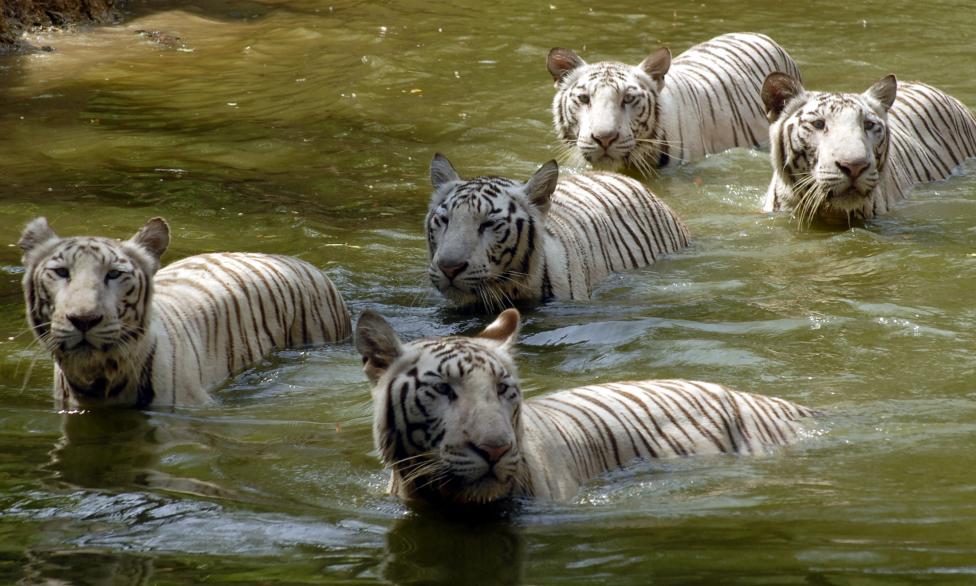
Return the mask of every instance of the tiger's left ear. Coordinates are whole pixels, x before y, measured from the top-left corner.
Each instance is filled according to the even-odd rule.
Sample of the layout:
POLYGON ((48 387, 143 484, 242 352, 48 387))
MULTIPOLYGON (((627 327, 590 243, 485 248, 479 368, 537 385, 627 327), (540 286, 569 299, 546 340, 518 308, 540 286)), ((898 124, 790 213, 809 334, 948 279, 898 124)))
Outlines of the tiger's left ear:
POLYGON ((509 349, 513 346, 517 336, 520 322, 520 315, 517 309, 511 308, 504 311, 488 326, 475 337, 493 340, 501 344, 505 349, 509 349))
POLYGON ((897 81, 895 75, 889 74, 870 87, 863 95, 878 101, 884 106, 885 110, 889 110, 895 102, 897 94, 897 81))
POLYGON ((30 253, 41 245, 58 238, 55 232, 50 227, 45 217, 38 217, 30 222, 24 229, 17 245, 24 251, 22 262, 25 262, 30 253))
POLYGON ((547 214, 550 206, 552 196, 555 190, 558 181, 559 169, 557 162, 554 160, 550 160, 541 167, 525 184, 525 190, 530 203, 535 207, 540 210, 543 215, 547 214))
POLYGON ((579 67, 586 64, 573 50, 569 49, 556 47, 551 49, 547 57, 547 68, 553 78, 554 82, 557 86, 566 74, 579 67))
POLYGON ((355 341, 356 347, 363 357, 364 371, 372 384, 376 383, 390 366, 402 352, 402 345, 395 332, 386 320, 377 313, 367 309, 361 314, 356 327, 355 341))
POLYGON ((787 105, 794 97, 802 95, 805 91, 800 81, 787 74, 779 72, 771 72, 765 79, 761 91, 761 96, 769 122, 773 122, 777 120, 787 105))
POLYGON ((160 217, 156 217, 149 220, 133 237, 128 241, 139 246, 149 253, 158 267, 159 261, 161 257, 168 247, 170 240, 170 230, 166 221, 160 217))

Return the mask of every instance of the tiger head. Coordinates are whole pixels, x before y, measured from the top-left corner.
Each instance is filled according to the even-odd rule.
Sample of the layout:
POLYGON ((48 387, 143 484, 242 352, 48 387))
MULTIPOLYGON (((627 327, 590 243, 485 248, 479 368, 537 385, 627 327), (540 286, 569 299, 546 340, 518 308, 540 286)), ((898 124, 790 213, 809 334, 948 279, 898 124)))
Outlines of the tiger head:
POLYGON ((660 93, 665 85, 665 76, 671 66, 671 52, 663 47, 655 51, 637 66, 610 61, 587 64, 571 49, 553 48, 548 55, 547 65, 557 88, 553 103, 553 116, 556 133, 571 152, 579 154, 595 167, 613 170, 629 165, 645 171, 657 165, 662 143, 656 138, 660 115, 660 93))
POLYGON ((131 353, 125 347, 146 333, 152 291, 152 278, 159 266, 159 259, 169 244, 169 227, 162 218, 153 218, 133 237, 126 241, 97 237, 58 237, 41 216, 27 225, 19 241, 25 272, 23 281, 28 321, 36 336, 51 353, 74 385, 84 387, 98 375, 95 370, 105 356, 114 355, 119 362, 131 353))
POLYGON ((522 436, 520 414, 522 399, 515 366, 510 351, 518 330, 519 316, 517 310, 508 309, 476 337, 447 337, 402 343, 388 323, 376 313, 365 311, 357 323, 356 345, 363 357, 364 370, 373 384, 374 442, 385 465, 393 469, 393 491, 404 498, 442 504, 472 504, 492 502, 521 492, 525 488, 527 475, 520 442, 522 436))
POLYGON ((774 185, 781 181, 785 189, 779 205, 792 209, 802 224, 808 224, 813 218, 846 220, 850 214, 864 207, 871 199, 885 165, 889 146, 888 111, 896 100, 897 82, 893 75, 885 76, 862 94, 844 93, 807 92, 797 80, 788 75, 776 72, 766 77, 762 90, 762 98, 770 122, 771 158, 774 170, 774 185))
POLYGON ((529 277, 538 270, 543 225, 558 178, 558 166, 554 160, 546 163, 525 183, 494 176, 462 180, 446 158, 437 153, 431 163, 431 181, 434 187, 426 223, 429 263, 427 272, 432 284, 447 297, 463 305, 480 303, 487 307, 503 306, 524 295, 529 277))

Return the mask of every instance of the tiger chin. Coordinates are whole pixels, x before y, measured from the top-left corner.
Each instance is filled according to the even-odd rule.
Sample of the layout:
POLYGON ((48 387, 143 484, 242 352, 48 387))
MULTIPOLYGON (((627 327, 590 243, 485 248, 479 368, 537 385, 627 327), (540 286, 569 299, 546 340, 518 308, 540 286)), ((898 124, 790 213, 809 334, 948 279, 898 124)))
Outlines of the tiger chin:
POLYGON ((639 461, 701 454, 760 454, 803 438, 802 421, 815 412, 785 400, 733 391, 716 384, 682 380, 665 380, 609 383, 556 392, 524 400, 513 355, 520 320, 518 310, 508 309, 475 337, 454 336, 402 342, 381 315, 365 310, 357 323, 356 340, 372 389, 374 442, 383 464, 392 470, 389 493, 410 502, 443 505, 481 505, 530 496, 561 500, 573 499, 584 481, 639 461))
POLYGON ((28 223, 19 241, 24 267, 23 287, 29 325, 41 346, 51 353, 55 363, 54 395, 58 407, 68 409, 194 405, 211 402, 209 391, 230 376, 266 356, 274 349, 341 340, 352 331, 347 307, 325 274, 300 259, 274 255, 239 253, 215 253, 187 257, 160 270, 160 259, 170 243, 170 229, 162 217, 149 220, 132 238, 122 241, 101 237, 59 237, 42 217, 28 223))
POLYGON ((594 287, 613 272, 645 266, 688 245, 689 231, 674 212, 637 180, 613 173, 593 172, 560 177, 558 163, 549 160, 525 182, 497 176, 482 176, 463 180, 445 156, 436 153, 431 163, 430 174, 433 191, 425 223, 428 249, 428 279, 445 296, 458 305, 494 310, 514 305, 521 301, 536 302, 552 299, 589 300, 594 287))
POLYGON ((762 100, 770 122, 771 161, 773 173, 763 206, 765 212, 788 210, 802 228, 817 223, 829 226, 847 226, 885 214, 917 184, 947 178, 965 159, 976 156, 976 119, 964 105, 936 88, 917 82, 898 82, 894 75, 888 75, 860 94, 807 91, 793 76, 778 72, 768 75, 762 87, 762 100))

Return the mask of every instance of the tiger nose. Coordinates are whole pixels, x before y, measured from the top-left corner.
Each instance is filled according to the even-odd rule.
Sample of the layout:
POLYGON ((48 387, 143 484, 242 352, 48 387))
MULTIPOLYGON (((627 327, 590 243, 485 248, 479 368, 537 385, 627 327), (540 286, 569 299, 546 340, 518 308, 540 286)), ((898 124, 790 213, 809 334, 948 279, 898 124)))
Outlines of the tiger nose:
POLYGON ((471 444, 472 449, 490 464, 496 464, 512 447, 512 443, 507 443, 502 445, 496 446, 488 444, 483 444, 477 445, 471 444))
POLYGON ((591 134, 591 138, 596 142, 602 146, 604 150, 608 150, 612 143, 619 138, 619 132, 615 131, 608 132, 591 134))
POLYGON ((862 172, 869 166, 869 162, 865 159, 857 159, 859 160, 845 161, 836 161, 835 164, 841 171, 844 174, 852 179, 857 179, 862 172))
POLYGON ((66 317, 73 326, 80 332, 85 332, 91 329, 102 321, 103 316, 95 314, 81 314, 77 315, 70 315, 66 317))
POLYGON ((438 262, 438 267, 447 278, 452 280, 467 268, 469 263, 465 261, 460 263, 442 262, 438 262))

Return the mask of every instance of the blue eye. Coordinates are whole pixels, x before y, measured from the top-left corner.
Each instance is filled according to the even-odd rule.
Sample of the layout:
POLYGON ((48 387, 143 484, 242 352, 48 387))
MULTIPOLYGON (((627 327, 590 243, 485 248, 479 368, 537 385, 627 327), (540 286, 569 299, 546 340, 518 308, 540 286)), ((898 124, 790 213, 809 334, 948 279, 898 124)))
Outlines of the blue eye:
POLYGON ((53 269, 54 272, 58 277, 67 279, 71 275, 68 269, 61 267, 57 268, 53 269))
POLYGON ((112 270, 107 273, 106 274, 106 280, 113 280, 118 278, 121 276, 122 272, 118 270, 112 270))
POLYGON ((824 130, 826 126, 826 125, 825 121, 821 119, 816 119, 818 120, 815 120, 811 123, 814 128, 818 130, 824 130))
POLYGON ((577 96, 578 101, 582 104, 589 104, 590 102, 590 96, 587 94, 581 94, 577 96))

